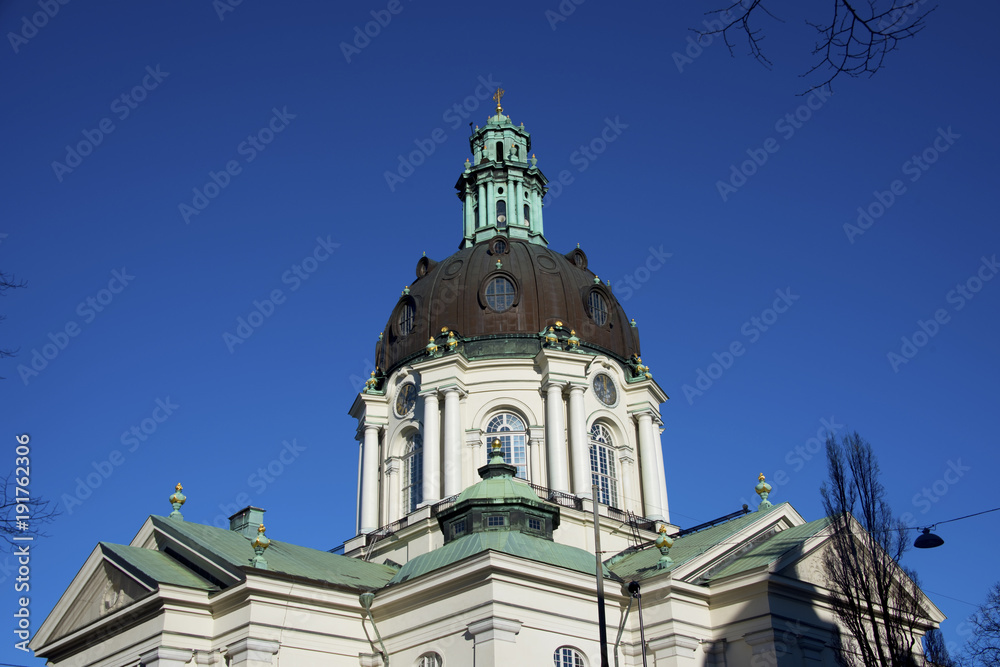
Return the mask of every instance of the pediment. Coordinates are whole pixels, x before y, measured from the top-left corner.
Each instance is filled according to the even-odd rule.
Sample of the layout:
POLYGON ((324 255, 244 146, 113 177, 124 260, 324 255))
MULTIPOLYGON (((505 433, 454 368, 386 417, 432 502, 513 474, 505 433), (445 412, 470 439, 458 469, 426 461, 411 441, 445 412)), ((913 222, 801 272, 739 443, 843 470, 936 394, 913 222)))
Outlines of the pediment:
POLYGON ((827 578, 823 568, 823 555, 829 545, 825 543, 813 549, 803 556, 779 569, 777 573, 784 576, 820 587, 827 587, 827 578))
POLYGON ((153 591, 105 559, 102 559, 77 590, 67 609, 56 624, 52 632, 54 638, 62 637, 101 619, 150 595, 153 591))

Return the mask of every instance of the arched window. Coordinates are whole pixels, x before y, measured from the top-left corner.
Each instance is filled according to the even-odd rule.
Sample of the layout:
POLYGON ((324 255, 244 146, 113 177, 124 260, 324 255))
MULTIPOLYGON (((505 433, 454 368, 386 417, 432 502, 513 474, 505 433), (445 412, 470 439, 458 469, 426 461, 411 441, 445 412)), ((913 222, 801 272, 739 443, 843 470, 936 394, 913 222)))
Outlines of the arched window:
POLYGON ((422 436, 417 432, 407 437, 407 447, 403 465, 404 471, 403 501, 407 513, 415 511, 423 499, 422 490, 422 436))
POLYGON ((431 652, 433 653, 427 653, 421 656, 416 662, 415 667, 441 667, 442 663, 439 654, 431 652))
POLYGON ((501 449, 505 462, 517 466, 517 477, 527 480, 526 469, 526 430, 523 421, 518 417, 509 413, 502 413, 493 417, 489 422, 487 428, 487 461, 491 453, 492 441, 498 437, 501 441, 501 449))
POLYGON ((611 432, 607 427, 600 423, 596 423, 591 427, 590 457, 591 463, 592 483, 598 485, 598 502, 614 507, 618 506, 617 481, 614 448, 611 432))
POLYGON ((588 307, 591 317, 597 325, 602 326, 608 322, 608 309, 607 302, 603 295, 595 289, 588 296, 588 307))
POLYGON ((406 302, 400 310, 397 323, 400 336, 405 337, 412 333, 414 324, 415 308, 413 302, 406 302))
POLYGON ((496 209, 497 217, 496 219, 498 228, 504 228, 507 224, 507 212, 505 199, 498 199, 496 202, 496 209))
POLYGON ((526 226, 530 226, 530 205, 526 203, 523 207, 523 224, 526 226))
POLYGON ((498 141, 496 144, 496 161, 499 162, 503 160, 503 151, 504 145, 502 141, 498 141))
POLYGON ((480 228, 480 221, 479 208, 477 203, 474 207, 474 220, 475 228, 480 228))
POLYGON ((491 309, 497 312, 503 312, 509 309, 513 305, 515 296, 515 289, 513 284, 508 278, 501 276, 497 276, 490 281, 485 290, 485 298, 488 305, 491 309))
POLYGON ((556 649, 553 657, 555 667, 585 667, 585 663, 582 654, 577 650, 571 647, 565 646, 556 649))

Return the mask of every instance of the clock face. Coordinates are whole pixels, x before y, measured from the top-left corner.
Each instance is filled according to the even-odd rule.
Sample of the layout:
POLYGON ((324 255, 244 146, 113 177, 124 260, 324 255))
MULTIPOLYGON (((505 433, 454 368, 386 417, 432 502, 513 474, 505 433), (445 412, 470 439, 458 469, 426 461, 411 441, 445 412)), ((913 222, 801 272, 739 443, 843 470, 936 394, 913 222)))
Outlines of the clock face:
POLYGON ((416 396, 417 392, 415 386, 411 383, 407 383, 400 388, 396 398, 395 409, 398 416, 403 417, 411 413, 414 408, 416 401, 416 396))
POLYGON ((608 375, 602 373, 595 376, 593 383, 594 392, 598 399, 604 404, 610 406, 615 404, 617 400, 617 391, 613 379, 608 375))

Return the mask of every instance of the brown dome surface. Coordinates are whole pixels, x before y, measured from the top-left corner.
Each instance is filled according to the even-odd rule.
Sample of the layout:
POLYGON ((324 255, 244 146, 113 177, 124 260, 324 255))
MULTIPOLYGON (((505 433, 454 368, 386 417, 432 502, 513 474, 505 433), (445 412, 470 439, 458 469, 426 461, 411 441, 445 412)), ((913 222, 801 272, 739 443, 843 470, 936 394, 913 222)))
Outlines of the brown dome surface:
POLYGON ((624 362, 640 352, 638 334, 609 287, 595 280, 595 274, 587 269, 587 256, 578 248, 563 256, 537 243, 498 236, 459 251, 439 263, 423 256, 417 264, 417 278, 398 300, 375 351, 379 372, 389 374, 400 365, 426 356, 430 337, 444 349, 449 331, 454 331, 468 357, 499 356, 529 356, 538 350, 541 343, 540 332, 561 321, 560 338, 564 340, 573 329, 583 348, 611 355, 624 362), (509 307, 503 311, 504 300, 493 297, 494 307, 490 305, 486 290, 498 278, 505 278, 514 288, 509 307))

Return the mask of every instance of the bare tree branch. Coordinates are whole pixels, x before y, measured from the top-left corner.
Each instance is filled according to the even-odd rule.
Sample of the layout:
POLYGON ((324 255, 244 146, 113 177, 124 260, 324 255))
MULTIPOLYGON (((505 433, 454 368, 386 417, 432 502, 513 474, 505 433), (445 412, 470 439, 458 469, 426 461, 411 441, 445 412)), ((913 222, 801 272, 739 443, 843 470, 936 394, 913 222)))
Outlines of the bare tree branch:
MULTIPOLYGON (((817 22, 805 18, 805 23, 817 31, 819 36, 812 53, 819 60, 801 76, 808 77, 818 72, 824 77, 801 94, 805 94, 830 84, 840 75, 845 74, 851 77, 872 76, 884 66, 886 55, 896 50, 901 41, 916 36, 925 26, 925 19, 935 8, 922 8, 929 0, 826 0, 832 4, 829 22, 817 22)), ((744 35, 751 55, 764 66, 770 68, 773 63, 764 53, 761 44, 764 37, 762 30, 751 26, 762 13, 781 21, 763 5, 763 0, 739 0, 730 5, 707 13, 717 18, 714 29, 698 31, 700 35, 721 35, 733 55, 733 35, 744 35)))
POLYGON ((965 651, 969 665, 980 666, 993 666, 1000 665, 1000 581, 991 587, 986 600, 978 609, 970 620, 972 627, 972 635, 965 651))
POLYGON ((5 545, 8 549, 15 545, 13 538, 19 536, 48 537, 46 533, 42 531, 41 527, 52 522, 60 515, 60 511, 55 507, 51 501, 42 497, 34 497, 25 502, 18 502, 14 488, 15 484, 13 473, 0 478, 0 486, 3 490, 4 495, 0 505, 0 538, 6 541, 6 545, 0 544, 0 552, 5 545), (17 505, 27 505, 28 512, 17 512, 17 505), (23 524, 28 529, 21 529, 23 524))
MULTIPOLYGON (((26 282, 19 280, 12 275, 0 271, 0 296, 4 295, 8 290, 22 288, 26 287, 26 282)), ((15 356, 19 350, 16 349, 0 348, 0 359, 15 356)), ((0 315, 0 321, 4 320, 6 316, 0 315)))

